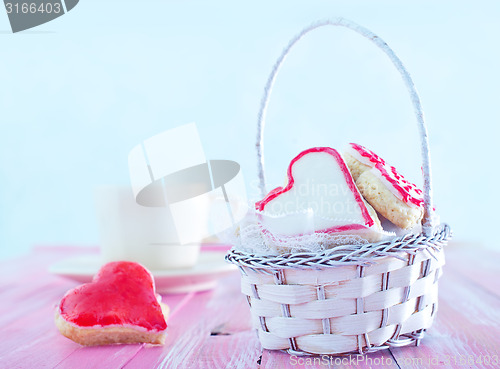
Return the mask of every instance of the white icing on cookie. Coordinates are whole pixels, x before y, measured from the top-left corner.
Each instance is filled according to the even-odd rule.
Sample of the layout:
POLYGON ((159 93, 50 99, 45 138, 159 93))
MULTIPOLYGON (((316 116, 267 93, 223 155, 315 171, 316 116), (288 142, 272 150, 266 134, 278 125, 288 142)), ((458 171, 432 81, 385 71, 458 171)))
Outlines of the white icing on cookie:
POLYGON ((272 233, 287 235, 298 235, 308 233, 308 231, 330 233, 354 231, 371 228, 376 224, 370 215, 361 195, 358 190, 344 161, 336 150, 326 147, 305 150, 292 160, 288 169, 288 184, 284 187, 279 187, 273 190, 262 200, 256 203, 256 209, 261 212, 264 226, 272 233))
POLYGON ((345 151, 363 164, 372 167, 370 171, 376 175, 396 197, 409 206, 418 208, 423 206, 423 193, 416 185, 408 181, 393 167, 389 165, 380 157, 370 150, 360 145, 351 142, 345 151))

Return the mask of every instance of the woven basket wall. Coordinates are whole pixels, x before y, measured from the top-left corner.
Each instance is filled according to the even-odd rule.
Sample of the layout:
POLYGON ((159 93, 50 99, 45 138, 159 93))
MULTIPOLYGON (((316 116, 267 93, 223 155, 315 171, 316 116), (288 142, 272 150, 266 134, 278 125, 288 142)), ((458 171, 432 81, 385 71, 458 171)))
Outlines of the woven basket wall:
POLYGON ((257 330, 259 339, 264 348, 272 350, 286 350, 292 354, 337 354, 366 353, 394 346, 417 345, 431 325, 438 309, 438 283, 444 263, 443 247, 451 236, 451 229, 445 224, 438 226, 434 224, 428 140, 419 97, 408 73, 401 62, 384 41, 370 31, 345 19, 340 18, 316 23, 305 29, 292 39, 276 62, 266 84, 258 119, 257 151, 261 193, 265 195, 265 183, 263 145, 264 120, 270 92, 279 69, 292 47, 307 33, 323 26, 343 26, 360 34, 373 42, 386 53, 400 73, 409 91, 419 125, 422 147, 422 165, 424 181, 424 216, 422 220, 422 233, 417 235, 411 234, 390 240, 368 245, 345 245, 318 253, 299 253, 280 255, 257 255, 232 248, 225 259, 239 266, 241 273, 241 290, 247 297, 251 312, 253 327, 257 330))
POLYGON ((397 344, 401 336, 409 344, 421 338, 423 329, 429 328, 437 311, 438 282, 444 263, 444 254, 442 250, 432 252, 418 251, 415 255, 405 254, 405 261, 388 256, 367 267, 352 265, 329 267, 318 269, 275 269, 269 272, 254 268, 241 266, 242 275, 241 290, 247 297, 251 310, 253 327, 257 329, 261 344, 265 349, 299 351, 316 354, 336 354, 352 352, 366 352, 375 347, 382 346, 392 339, 397 344))

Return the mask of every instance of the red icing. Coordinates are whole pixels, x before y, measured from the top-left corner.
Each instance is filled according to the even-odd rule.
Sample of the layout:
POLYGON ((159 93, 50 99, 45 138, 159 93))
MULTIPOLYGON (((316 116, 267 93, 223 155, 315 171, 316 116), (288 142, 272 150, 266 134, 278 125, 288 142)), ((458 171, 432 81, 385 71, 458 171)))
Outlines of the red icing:
POLYGON ((385 164, 385 161, 380 157, 370 150, 358 144, 354 143, 350 143, 349 145, 355 150, 363 157, 367 159, 374 165, 378 163, 385 164))
MULTIPOLYGON (((302 152, 293 159, 290 164, 287 171, 288 181, 287 185, 284 187, 279 187, 270 191, 266 197, 255 204, 257 211, 264 211, 267 204, 274 199, 292 188, 295 182, 293 174, 293 165, 304 156, 308 154, 321 152, 329 154, 333 156, 338 164, 340 169, 344 175, 346 183, 353 194, 357 203, 360 207, 366 226, 370 227, 374 225, 374 221, 369 214, 367 209, 348 169, 344 161, 340 155, 335 149, 328 147, 314 147, 306 150, 302 152)), ((354 224, 331 228, 322 232, 328 233, 364 228, 362 225, 354 224)))
POLYGON ((59 308, 61 316, 67 321, 82 327, 121 325, 127 324, 141 327, 148 330, 163 331, 167 326, 160 305, 155 294, 154 281, 150 273, 142 265, 132 262, 121 261, 109 263, 103 266, 94 278, 92 282, 79 286, 72 290, 68 291, 61 301, 59 308))
MULTIPOLYGON (((367 227, 360 224, 350 224, 346 225, 334 227, 333 227, 323 230, 316 231, 315 233, 327 233, 327 234, 351 231, 355 230, 368 229, 367 227)), ((262 228, 261 231, 266 234, 269 238, 275 241, 277 241, 277 239, 274 234, 273 234, 269 231, 266 229, 262 228)), ((301 237, 305 235, 303 234, 296 234, 298 235, 290 236, 280 236, 279 239, 280 240, 286 239, 288 237, 301 237)))
POLYGON ((411 203, 419 207, 423 206, 423 195, 422 190, 416 187, 416 185, 406 180, 402 175, 397 172, 396 168, 388 165, 383 165, 379 163, 374 166, 388 182, 399 192, 402 197, 402 200, 407 203, 411 203))
POLYGON ((423 206, 423 196, 422 191, 414 184, 406 180, 402 175, 398 173, 395 167, 390 166, 381 158, 370 150, 358 144, 350 143, 351 147, 355 150, 362 156, 367 159, 372 163, 374 168, 378 170, 383 177, 393 186, 401 196, 403 201, 407 203, 411 203, 419 207, 423 206))

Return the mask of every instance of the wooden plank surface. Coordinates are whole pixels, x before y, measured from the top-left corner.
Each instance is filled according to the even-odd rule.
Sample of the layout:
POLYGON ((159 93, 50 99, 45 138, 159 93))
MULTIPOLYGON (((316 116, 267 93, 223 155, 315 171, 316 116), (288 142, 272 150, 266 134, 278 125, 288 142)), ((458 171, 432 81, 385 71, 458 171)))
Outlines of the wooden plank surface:
POLYGON ((54 307, 67 290, 77 284, 46 272, 49 265, 59 260, 82 253, 96 253, 96 248, 54 247, 40 248, 24 258, 0 263, 0 368, 229 368, 437 368, 499 368, 500 330, 500 253, 476 249, 471 245, 450 245, 446 252, 447 263, 440 284, 439 310, 434 324, 419 347, 394 348, 360 357, 313 358, 295 357, 282 352, 262 350, 255 333, 250 326, 250 314, 245 297, 240 293, 239 273, 231 274, 220 281, 213 291, 186 294, 166 295, 162 298, 171 308, 168 324, 168 336, 164 346, 139 345, 121 345, 102 347, 82 347, 60 335, 53 322, 54 307))
POLYGON ((500 344, 500 296, 490 292, 488 287, 498 282, 494 280, 481 282, 485 287, 480 287, 471 279, 467 277, 465 270, 454 266, 450 267, 450 259, 461 260, 456 256, 463 255, 468 255, 468 250, 455 250, 451 247, 448 254, 452 255, 448 260, 439 288, 439 308, 436 321, 419 347, 411 347, 390 349, 401 368, 431 368, 438 367, 475 368, 500 367, 498 359, 500 344), (485 360, 492 362, 497 361, 498 365, 485 365, 485 360))

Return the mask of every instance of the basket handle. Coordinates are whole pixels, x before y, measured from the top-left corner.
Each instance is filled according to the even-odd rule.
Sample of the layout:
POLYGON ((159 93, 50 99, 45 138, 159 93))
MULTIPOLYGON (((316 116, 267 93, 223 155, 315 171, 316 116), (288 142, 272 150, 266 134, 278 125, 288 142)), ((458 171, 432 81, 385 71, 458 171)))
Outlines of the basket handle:
POLYGON ((386 54, 399 72, 407 88, 411 99, 418 124, 421 141, 421 146, 422 166, 424 185, 424 215, 422 221, 422 227, 424 235, 428 236, 433 234, 434 229, 433 218, 433 211, 430 157, 427 129, 424 121, 424 117, 419 96, 410 75, 401 61, 385 41, 369 30, 353 22, 343 18, 335 18, 337 19, 319 21, 312 24, 304 29, 289 42, 275 63, 269 76, 266 83, 260 105, 257 124, 257 136, 256 145, 258 164, 259 185, 262 197, 266 196, 266 183, 264 169, 264 143, 263 145, 265 122, 265 117, 270 95, 280 67, 294 45, 308 33, 318 28, 325 26, 341 26, 352 30, 370 40, 386 54))

